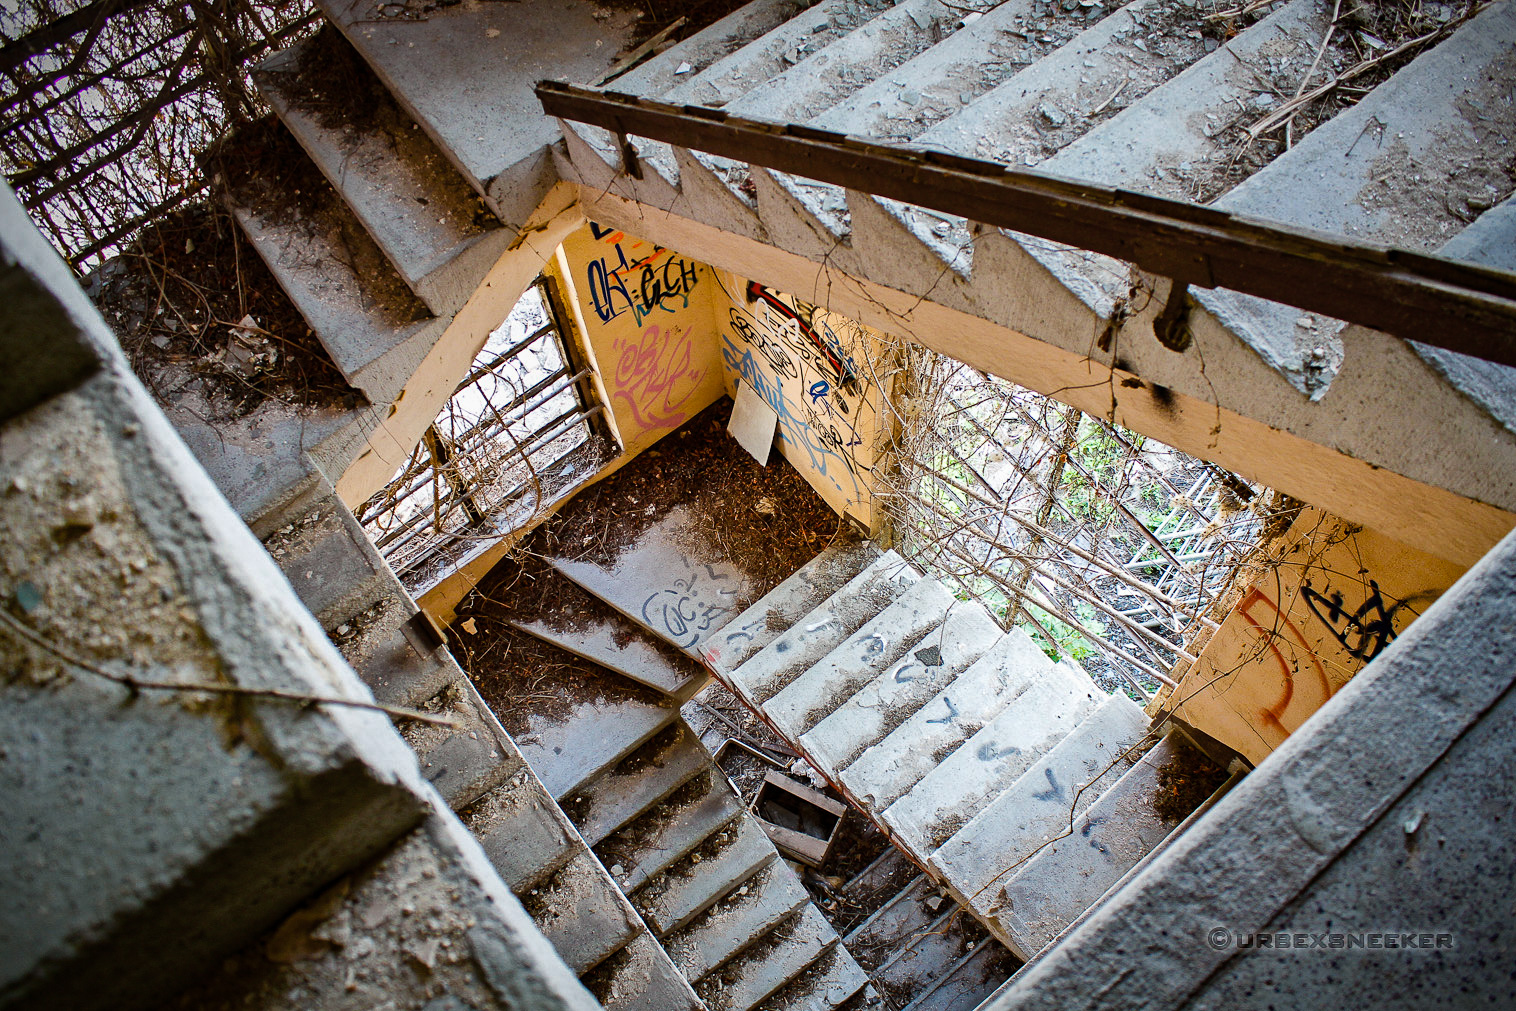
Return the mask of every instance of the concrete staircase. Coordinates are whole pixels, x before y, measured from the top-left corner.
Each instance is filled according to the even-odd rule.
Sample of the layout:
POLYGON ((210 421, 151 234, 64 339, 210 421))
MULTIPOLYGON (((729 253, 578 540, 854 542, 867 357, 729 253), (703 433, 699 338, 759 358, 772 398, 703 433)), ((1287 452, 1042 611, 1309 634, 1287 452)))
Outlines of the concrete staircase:
MULTIPOLYGON (((1479 260, 1512 243, 1511 218, 1487 210, 1508 200, 1516 108, 1499 85, 1511 77, 1516 11, 1495 3, 1273 159, 1262 144, 1243 145, 1247 128, 1287 100, 1315 63, 1334 8, 1323 0, 1282 0, 1237 20, 1224 39, 1203 8, 1178 0, 1136 0, 1121 7, 1017 0, 949 5, 910 0, 883 11, 863 3, 821 4, 750 40, 754 20, 732 17, 607 85, 606 90, 671 102, 716 105, 732 115, 797 124, 1053 172, 1378 242, 1479 260)), ((1187 305, 1196 351, 1181 356, 1158 345, 1151 332, 1168 284, 1110 258, 809 180, 633 137, 638 172, 629 172, 616 139, 598 128, 566 123, 565 173, 579 179, 590 211, 605 221, 644 220, 644 237, 723 262, 738 246, 707 229, 748 240, 748 257, 765 261, 771 284, 819 285, 838 308, 993 372, 1001 367, 971 324, 929 326, 910 298, 882 303, 893 290, 1037 339, 1073 356, 1031 366, 1014 379, 1077 399, 1091 359, 1142 378, 1127 385, 1137 393, 1090 394, 1089 410, 1111 409, 1114 397, 1140 422, 1151 406, 1136 400, 1147 389, 1193 397, 1350 456, 1484 502, 1513 504, 1515 487, 1382 438, 1382 417, 1361 407, 1389 384, 1429 412, 1476 432, 1490 466, 1516 449, 1516 423, 1509 410, 1512 370, 1458 357, 1462 373, 1436 352, 1403 349, 1361 328, 1225 291, 1201 291, 1187 305), (880 286, 853 295, 837 275, 880 286), (824 264, 830 281, 803 264, 783 256, 824 264)), ((1170 418, 1163 441, 1254 473, 1275 465, 1170 418)), ((1359 59, 1327 48, 1312 84, 1359 59)), ((1367 508, 1346 482, 1341 512, 1367 508)), ((1337 480, 1323 475, 1313 493, 1330 497, 1337 480)), ((1445 447, 1449 460, 1472 451, 1465 440, 1445 447)), ((1268 473, 1265 482, 1285 488, 1292 475, 1268 473)), ((1354 34, 1339 24, 1338 45, 1354 34)))

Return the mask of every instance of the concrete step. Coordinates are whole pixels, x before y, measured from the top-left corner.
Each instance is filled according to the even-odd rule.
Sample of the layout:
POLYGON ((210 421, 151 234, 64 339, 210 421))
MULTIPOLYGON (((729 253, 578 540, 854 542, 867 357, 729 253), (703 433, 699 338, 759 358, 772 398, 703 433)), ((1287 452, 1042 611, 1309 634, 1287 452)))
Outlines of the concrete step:
POLYGON ((977 944, 946 973, 940 977, 907 1006, 903 1011, 974 1011, 1002 985, 1020 966, 1020 961, 1002 945, 986 941, 977 944))
POLYGON ((512 626, 625 677, 670 696, 685 699, 704 683, 704 671, 686 655, 673 649, 624 616, 617 613, 607 617, 584 615, 567 624, 548 618, 539 618, 526 622, 510 621, 512 626))
POLYGON ((756 709, 776 695, 811 665, 822 659, 848 636, 890 604, 921 578, 898 554, 889 550, 730 673, 725 683, 751 707, 756 709))
POLYGON ((845 640, 762 705, 764 714, 780 733, 792 741, 799 738, 884 669, 892 666, 944 620, 956 601, 952 594, 936 580, 923 579, 862 625, 845 640))
POLYGON ((372 5, 362 0, 321 0, 320 7, 356 48, 393 95, 475 189, 514 236, 555 181, 548 148, 559 136, 554 120, 517 112, 539 108, 531 89, 539 79, 589 82, 606 73, 630 38, 635 18, 629 10, 580 5, 470 3, 432 7, 422 18, 376 18, 372 5))
POLYGON ((984 656, 891 732, 842 769, 839 779, 853 797, 879 811, 896 802, 946 757, 998 715, 1041 678, 1051 673, 1052 665, 1025 633, 1014 629, 1001 637, 984 656))
POLYGON ((921 871, 895 846, 888 846, 878 857, 846 883, 838 893, 839 900, 843 901, 851 908, 877 908, 913 880, 921 871))
POLYGON ((582 850, 560 869, 520 896, 522 904, 563 960, 576 975, 582 975, 628 944, 644 928, 633 909, 592 854, 582 850))
POLYGON ((842 945, 834 945, 832 949, 813 962, 795 979, 765 1001, 765 1011, 829 1011, 846 1003, 869 983, 869 977, 842 945))
POLYGON ((628 825, 607 837, 595 846, 595 851, 621 889, 628 894, 634 892, 651 878, 677 862, 745 812, 743 805, 722 776, 713 769, 704 770, 657 804, 641 813, 628 825))
POLYGON ((926 931, 951 905, 943 896, 938 885, 926 875, 917 872, 914 878, 845 936, 843 943, 859 962, 871 971, 890 960, 898 949, 913 937, 926 931))
POLYGON ((921 861, 966 823, 973 813, 1013 784, 1030 765, 1050 750, 1106 697, 1092 684, 1082 688, 1056 675, 1040 679, 944 760, 882 814, 883 820, 897 836, 896 841, 921 861))
POLYGON ((703 557, 692 557, 687 544, 700 543, 697 522, 683 505, 672 509, 608 564, 562 557, 549 560, 556 570, 648 631, 696 658, 700 655, 700 644, 748 605, 753 597, 746 574, 727 562, 707 563, 703 557))
POLYGON ((522 753, 555 800, 574 793, 608 769, 615 766, 678 718, 678 709, 671 703, 650 698, 646 690, 629 691, 610 674, 585 669, 562 672, 569 700, 563 706, 529 713, 525 730, 512 733, 522 753))
POLYGON ((731 621, 703 644, 703 662, 720 676, 729 674, 856 576, 867 566, 880 557, 880 551, 872 542, 845 537, 824 550, 731 621))
POLYGON ((1174 757, 1175 745, 1165 738, 1132 767, 1074 822, 1071 833, 1046 845, 999 890, 998 900, 989 910, 985 921, 1019 958, 1030 959, 1152 849, 1160 844, 1177 823, 1163 819, 1153 808, 1160 768, 1174 757))
POLYGON ((519 769, 518 757, 512 743, 468 679, 460 673, 459 677, 421 707, 423 711, 450 717, 460 725, 456 729, 438 725, 413 721, 400 727, 401 735, 417 754, 423 774, 454 810, 462 809, 500 785, 519 769))
POLYGON ((705 1007, 685 978, 673 964, 661 946, 647 932, 642 932, 585 976, 582 981, 606 1011, 705 1011, 705 1007))
POLYGON ((662 944, 677 967, 690 980, 698 982, 767 934, 770 930, 810 902, 810 896, 792 869, 782 861, 774 861, 740 884, 719 901, 685 927, 662 937, 662 944))
POLYGON ((815 906, 808 905, 793 918, 772 931, 747 951, 701 981, 695 989, 712 1011, 745 1011, 762 1006, 765 999, 796 978, 837 943, 837 934, 815 906))
POLYGON ((913 716, 923 705, 981 658, 1003 634, 999 625, 982 605, 972 601, 953 604, 941 625, 930 632, 892 666, 874 678, 799 738, 799 745, 812 762, 831 779, 863 753, 913 716))
POLYGON ((722 898, 732 889, 778 858, 777 852, 754 818, 742 818, 717 833, 699 848, 649 882, 632 897, 636 907, 655 934, 662 937, 688 924, 722 898))
POLYGON ((682 720, 674 720, 619 763, 560 800, 562 806, 588 845, 593 846, 659 802, 708 767, 711 761, 696 737, 682 720))
POLYGON ((445 329, 448 319, 432 316, 405 283, 345 203, 306 158, 292 139, 279 137, 271 128, 257 183, 264 188, 254 204, 247 184, 239 186, 231 210, 251 243, 348 382, 363 392, 372 404, 387 405, 395 399, 445 329))
POLYGON ((584 849, 571 824, 522 760, 513 773, 500 785, 460 812, 460 818, 479 841, 491 862, 513 892, 520 895, 541 883, 584 849))
POLYGON ((1010 875, 1042 845, 1067 829, 1071 819, 1085 812, 1131 764, 1122 756, 1145 739, 1149 722, 1141 708, 1120 694, 1108 698, 1050 751, 1039 759, 1009 788, 984 807, 930 856, 929 866, 952 890, 960 902, 984 913, 1010 875))
POLYGON ((359 524, 323 478, 318 492, 308 499, 301 513, 264 538, 264 545, 297 594, 323 628, 332 629, 351 617, 393 597, 395 579, 359 524))
POLYGON ((694 79, 712 65, 779 27, 804 9, 800 0, 753 0, 698 32, 682 40, 608 83, 605 90, 645 97, 655 98, 694 79))
POLYGON ((943 913, 915 935, 886 962, 871 973, 874 985, 898 1004, 905 1004, 949 973, 967 954, 980 945, 993 944, 977 921, 949 901, 943 913))
POLYGON ((271 957, 269 943, 254 943, 229 958, 206 965, 205 979, 163 1006, 177 1010, 242 1011, 250 1007, 271 1008, 403 1007, 450 1011, 463 1004, 437 998, 437 993, 468 994, 476 1011, 520 1009, 522 978, 531 978, 538 1006, 588 1011, 594 1004, 536 930, 530 917, 490 868, 478 846, 456 819, 436 812, 389 851, 315 899, 272 935, 276 957, 271 957), (323 938, 350 938, 352 943, 330 943, 323 938))
POLYGON ((330 638, 381 703, 414 706, 433 696, 461 673, 450 653, 429 635, 429 625, 409 596, 395 579, 390 595, 367 608, 342 620, 327 630, 330 638))
POLYGON ((398 105, 338 32, 328 27, 316 37, 268 58, 252 76, 258 89, 419 299, 437 316, 450 316, 462 307, 513 236, 506 231, 430 139, 398 105))

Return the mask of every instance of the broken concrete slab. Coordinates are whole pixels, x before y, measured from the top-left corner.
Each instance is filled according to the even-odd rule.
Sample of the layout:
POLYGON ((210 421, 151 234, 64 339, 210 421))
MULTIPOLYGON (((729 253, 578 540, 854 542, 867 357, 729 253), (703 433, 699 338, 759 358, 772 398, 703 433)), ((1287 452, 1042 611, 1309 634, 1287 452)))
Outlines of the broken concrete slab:
POLYGON ((252 77, 260 92, 406 282, 435 316, 450 316, 460 309, 513 237, 485 210, 479 197, 422 131, 401 111, 376 82, 354 82, 347 94, 315 93, 299 72, 311 49, 319 45, 348 47, 341 37, 304 41, 265 60, 252 77), (370 129, 354 129, 349 118, 336 128, 326 125, 335 114, 310 112, 313 102, 325 109, 343 100, 368 104, 358 116, 370 129))
POLYGON ((837 934, 816 907, 808 905, 791 921, 773 931, 760 943, 703 980, 696 989, 711 1011, 748 1011, 795 978, 837 943, 837 934))
POLYGON ((573 827, 523 761, 510 777, 460 813, 461 818, 480 843, 491 862, 513 892, 519 895, 540 883, 560 868, 581 849, 573 827))
POLYGON ((922 580, 862 625, 846 639, 762 705, 765 716, 783 735, 794 741, 875 676, 880 668, 893 664, 943 622, 956 600, 937 580, 922 580))
POLYGON ((1131 765, 1121 757, 1147 735, 1148 719, 1139 707, 1124 696, 1114 694, 1052 749, 1033 764, 1014 784, 977 813, 930 856, 929 866, 953 891, 959 901, 981 912, 994 901, 999 889, 1034 851, 1068 828, 1071 817, 1081 816, 1131 765))
POLYGON ((993 719, 1041 677, 1050 675, 1052 665, 1024 632, 1014 629, 1006 633, 972 666, 884 738, 843 769, 838 777, 851 795, 875 809, 887 808, 912 788, 946 756, 993 719))
POLYGON ((644 931, 584 978, 584 983, 600 1002, 605 1011, 706 1011, 690 984, 672 963, 660 945, 644 931))
POLYGON ((688 925, 661 938, 664 948, 685 977, 697 983, 710 973, 737 955, 750 944, 756 943, 770 930, 810 901, 810 896, 792 869, 782 861, 774 861, 740 884, 688 925))
POLYGON ((1064 838, 1056 838, 1041 849, 1003 886, 988 910, 987 922, 1019 958, 1030 959, 1164 839, 1177 823, 1162 818, 1154 808, 1159 769, 1175 757, 1175 746, 1166 738, 1123 774, 1076 822, 1064 838))
POLYGON ((1001 627, 981 604, 970 601, 952 606, 941 626, 928 633, 911 650, 801 736, 798 743, 807 756, 832 779, 866 750, 877 744, 985 654, 1002 637, 1001 627))
POLYGON ((577 974, 583 974, 626 945, 643 927, 636 914, 593 855, 583 849, 570 861, 540 884, 527 890, 521 897, 522 904, 566 964, 577 974))
POLYGON ((729 892, 734 883, 743 882, 779 856, 754 819, 743 818, 719 832, 693 853, 651 881, 632 897, 636 907, 656 935, 663 936, 686 925, 729 892))
POLYGON ((879 549, 872 542, 844 535, 754 603, 703 644, 703 660, 707 667, 721 674, 729 674, 802 617, 851 580, 880 556, 879 549))
POLYGON ((727 562, 710 563, 692 556, 691 544, 701 542, 696 521, 684 505, 672 509, 608 565, 563 558, 550 560, 559 572, 657 636, 698 658, 701 644, 750 603, 752 595, 746 574, 727 562))
POLYGON ((921 861, 966 823, 971 814, 1011 785, 1036 760, 1051 749, 1106 697, 1092 684, 1083 692, 1057 677, 1047 677, 1029 687, 989 723, 960 746, 881 815, 898 837, 898 841, 921 861))
POLYGON ((593 846, 663 799, 708 767, 711 761, 695 735, 681 718, 673 722, 619 763, 572 793, 563 796, 561 802, 587 844, 593 846))

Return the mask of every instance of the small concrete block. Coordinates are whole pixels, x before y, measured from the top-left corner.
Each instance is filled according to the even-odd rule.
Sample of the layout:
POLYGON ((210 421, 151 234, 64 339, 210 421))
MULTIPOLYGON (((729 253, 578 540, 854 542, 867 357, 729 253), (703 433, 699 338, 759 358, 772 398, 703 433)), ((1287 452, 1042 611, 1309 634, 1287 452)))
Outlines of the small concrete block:
POLYGON ((588 845, 593 846, 643 812, 657 804, 697 774, 710 767, 712 760, 683 720, 677 719, 613 768, 604 772, 582 788, 562 798, 562 806, 588 845))
POLYGON ((588 851, 582 851, 545 881, 520 896, 522 903, 562 959, 577 974, 581 975, 627 944, 643 928, 636 914, 596 859, 588 851))
POLYGON ((1071 815, 1080 816, 1129 766, 1119 758, 1148 732, 1148 720, 1141 708, 1119 693, 1107 699, 1069 734, 931 855, 929 864, 965 905, 988 906, 1002 886, 1035 849, 1067 829, 1071 815))
POLYGON ((662 938, 663 947, 686 978, 696 982, 729 960, 811 900, 810 896, 793 870, 784 861, 774 861, 742 883, 685 927, 662 938))
POLYGON ((581 844, 568 820, 523 762, 520 768, 507 780, 460 813, 465 824, 478 839, 491 862, 514 893, 520 894, 559 869, 580 850, 581 844))
POLYGON ((305 515, 288 523, 265 539, 265 547, 286 575, 299 598, 323 626, 329 628, 391 596, 397 587, 389 570, 345 505, 332 492, 316 500, 305 515))
POLYGON ((423 711, 450 717, 462 725, 457 729, 415 721, 406 723, 401 734, 416 752, 421 763, 422 772, 453 809, 461 809, 502 783, 520 767, 520 757, 470 682, 463 678, 452 683, 422 707, 423 711))
POLYGON ((632 823, 605 839, 596 846, 596 853, 623 891, 630 894, 651 878, 673 864, 745 811, 742 803, 722 777, 708 772, 692 779, 659 804, 641 813, 632 823))
POLYGON ((900 659, 800 737, 800 746, 816 766, 832 778, 869 747, 878 743, 975 662, 1003 635, 996 621, 977 601, 953 605, 942 625, 925 636, 900 659))
POLYGON ((806 905, 797 916, 772 931, 735 959, 700 982, 696 989, 711 1011, 745 1011, 762 1006, 765 999, 798 976, 837 943, 837 933, 814 905, 806 905))
POLYGON ((1159 769, 1175 757, 1175 747, 1165 738, 1132 767, 1074 823, 1072 832, 1040 849, 1002 889, 997 901, 988 909, 989 923, 1019 958, 1030 959, 1164 839, 1177 823, 1162 819, 1154 809, 1159 769))
POLYGON ((690 555, 685 545, 692 543, 693 518, 684 506, 677 506, 644 533, 637 542, 622 552, 611 567, 563 558, 551 560, 558 571, 662 639, 698 658, 700 645, 752 601, 746 575, 727 562, 710 563, 690 555))
POLYGON ((705 665, 719 674, 728 674, 834 593, 880 556, 878 548, 871 542, 847 537, 824 550, 702 644, 705 665))
POLYGON ((839 944, 815 962, 766 1003, 766 1011, 830 1011, 846 1002, 869 983, 869 977, 845 947, 839 944))
POLYGON ((727 679, 728 685, 751 706, 756 708, 773 697, 812 664, 820 660, 854 631, 885 608, 921 578, 898 554, 888 551, 851 579, 808 614, 798 620, 733 671, 727 679))
POLYGON ((641 627, 618 613, 612 621, 588 620, 579 628, 556 628, 547 621, 511 622, 512 626, 646 686, 668 695, 683 697, 704 674, 699 665, 683 654, 668 654, 658 648, 662 644, 641 627))
POLYGON ((716 834, 693 853, 648 883, 633 897, 638 910, 657 936, 661 937, 686 925, 728 893, 735 883, 743 881, 777 858, 777 852, 754 818, 741 818, 716 834))
POLYGON ((590 1011, 597 1006, 535 927, 527 913, 492 872, 472 839, 452 815, 439 812, 361 872, 339 880, 272 932, 219 965, 211 966, 208 978, 162 1006, 173 1011, 244 1011, 251 1007, 279 1011, 389 1007, 435 1011, 517 1011, 522 993, 533 994, 532 1007, 550 1011, 590 1011))
POLYGON ((983 657, 897 728, 845 768, 839 777, 854 798, 881 810, 900 798, 955 749, 1000 713, 1041 677, 1051 676, 1052 665, 1025 633, 1015 628, 1003 636, 983 657))
POLYGON ((955 603, 953 595, 936 580, 921 580, 763 705, 763 712, 779 732, 793 742, 835 710, 864 685, 916 647, 931 630, 941 624, 955 603))
POLYGON ((1072 688, 1056 675, 1037 682, 1020 695, 992 721, 976 733, 884 812, 883 819, 898 833, 899 841, 920 859, 924 859, 983 806, 1014 783, 1026 769, 1073 730, 1106 697, 1091 683, 1088 692, 1072 688))
POLYGON ((605 1011, 706 1011, 689 982, 680 973, 660 946, 648 933, 642 931, 621 951, 612 955, 584 977, 584 983, 600 1002, 605 1011))

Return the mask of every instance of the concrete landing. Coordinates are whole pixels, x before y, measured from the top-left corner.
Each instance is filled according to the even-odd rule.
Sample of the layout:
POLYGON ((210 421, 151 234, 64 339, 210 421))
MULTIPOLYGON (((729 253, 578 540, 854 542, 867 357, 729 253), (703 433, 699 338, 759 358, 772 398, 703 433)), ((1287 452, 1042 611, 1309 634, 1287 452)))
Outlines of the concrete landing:
POLYGON ((706 552, 695 551, 688 545, 701 543, 700 527, 685 506, 676 506, 608 564, 559 557, 550 561, 555 569, 644 628, 694 657, 700 656, 700 645, 752 601, 747 576, 730 563, 705 561, 706 552))

